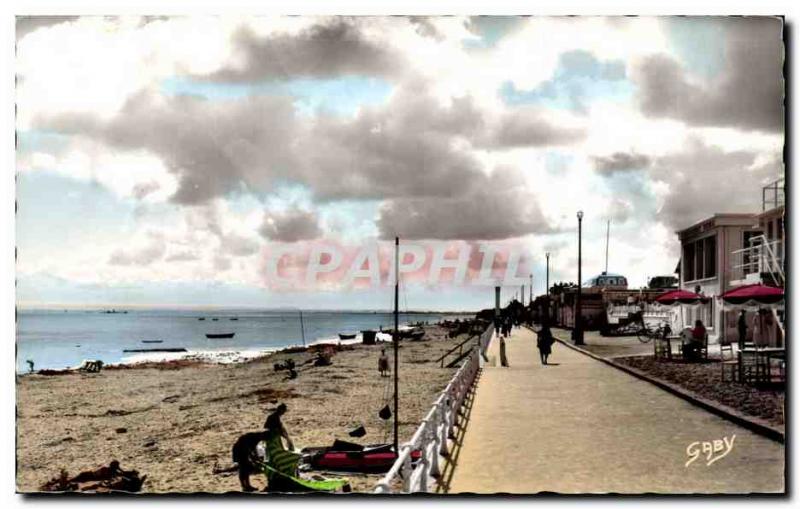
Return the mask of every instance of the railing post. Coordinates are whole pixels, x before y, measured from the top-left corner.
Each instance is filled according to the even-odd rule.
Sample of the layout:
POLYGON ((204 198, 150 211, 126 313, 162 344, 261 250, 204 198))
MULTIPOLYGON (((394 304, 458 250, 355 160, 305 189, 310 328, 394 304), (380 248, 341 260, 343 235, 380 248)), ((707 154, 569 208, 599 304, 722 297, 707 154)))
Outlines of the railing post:
POLYGON ((403 493, 411 493, 412 491, 411 481, 412 473, 411 454, 411 450, 413 450, 408 443, 401 448, 401 452, 406 449, 411 449, 408 454, 404 458, 401 471, 403 480, 403 493))
POLYGON ((437 410, 434 415, 434 419, 430 428, 430 432, 432 435, 432 442, 431 475, 437 478, 441 475, 439 463, 439 456, 441 448, 441 435, 439 430, 441 421, 442 411, 441 406, 438 406, 437 410))
POLYGON ((452 411, 450 405, 451 398, 448 395, 442 402, 440 409, 439 422, 437 426, 438 442, 438 453, 444 456, 449 455, 448 438, 448 424, 451 418, 452 411))

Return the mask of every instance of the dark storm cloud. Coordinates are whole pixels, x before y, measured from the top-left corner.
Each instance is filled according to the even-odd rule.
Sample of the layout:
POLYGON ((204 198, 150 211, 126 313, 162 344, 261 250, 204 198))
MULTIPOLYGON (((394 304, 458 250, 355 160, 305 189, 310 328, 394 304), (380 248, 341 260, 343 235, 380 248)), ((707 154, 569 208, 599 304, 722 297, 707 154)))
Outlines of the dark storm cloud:
POLYGON ((719 148, 706 145, 695 139, 682 152, 665 156, 654 160, 650 173, 653 179, 667 183, 671 189, 658 216, 660 220, 675 229, 681 229, 716 213, 757 212, 761 210, 761 188, 764 183, 779 178, 784 172, 780 154, 776 153, 771 157, 757 161, 756 153, 747 151, 724 152, 719 148))
POLYGON ((229 65, 208 76, 209 80, 221 82, 249 82, 273 79, 312 78, 321 77, 339 77, 343 75, 378 75, 383 76, 395 74, 403 67, 402 56, 377 41, 370 40, 363 32, 358 19, 346 18, 333 18, 321 22, 292 35, 281 34, 262 37, 245 28, 238 31, 234 37, 234 44, 237 51, 244 58, 241 66, 229 65))
POLYGON ((265 214, 264 221, 258 232, 265 238, 272 241, 285 242, 295 242, 303 240, 312 240, 320 237, 323 233, 319 225, 319 220, 316 213, 295 208, 281 213, 269 213, 265 214))
POLYGON ((775 131, 783 130, 783 105, 784 83, 782 72, 784 53, 782 41, 782 22, 779 18, 750 17, 746 18, 717 18, 710 21, 722 25, 726 40, 725 57, 720 75, 702 86, 690 80, 687 71, 674 60, 664 55, 657 55, 647 58, 637 69, 636 78, 640 92, 640 105, 643 112, 649 116, 679 119, 693 125, 729 127, 775 131))
POLYGON ((646 155, 634 153, 617 152, 607 156, 596 156, 592 157, 595 168, 599 173, 609 174, 622 171, 630 171, 643 169, 650 165, 650 158, 646 155))
POLYGON ((76 20, 78 19, 78 16, 16 16, 16 38, 19 40, 38 29, 76 20))
POLYGON ((409 239, 476 240, 493 240, 517 237, 536 232, 549 232, 550 228, 531 194, 520 185, 516 185, 519 181, 511 170, 496 170, 491 177, 476 178, 471 183, 469 191, 448 197, 438 198, 419 198, 413 197, 389 200, 381 207, 377 224, 382 238, 392 238, 398 236, 409 239))
MULTIPOLYGON (((583 132, 553 125, 537 109, 525 108, 500 113, 481 110, 470 97, 457 98, 443 105, 429 93, 425 80, 409 80, 398 86, 387 104, 363 107, 355 117, 321 114, 311 119, 296 116, 291 97, 261 95, 217 102, 194 96, 165 96, 145 91, 131 98, 117 115, 108 120, 85 114, 66 114, 36 119, 37 128, 91 138, 121 151, 145 150, 158 156, 178 179, 178 188, 171 201, 181 204, 200 205, 214 198, 242 191, 271 191, 276 181, 293 181, 307 186, 316 200, 361 199, 381 199, 405 196, 424 197, 448 197, 469 191, 473 181, 482 177, 481 165, 471 147, 496 148, 555 145, 573 142, 583 136, 583 132)), ((142 198, 155 189, 136 189, 142 198)))

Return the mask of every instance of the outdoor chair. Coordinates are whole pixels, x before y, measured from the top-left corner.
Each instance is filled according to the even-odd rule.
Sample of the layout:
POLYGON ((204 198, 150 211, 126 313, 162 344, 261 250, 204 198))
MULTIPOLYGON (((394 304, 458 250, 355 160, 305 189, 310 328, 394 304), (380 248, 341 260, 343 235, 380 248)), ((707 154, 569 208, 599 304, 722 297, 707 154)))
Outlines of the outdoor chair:
POLYGON ((730 381, 733 382, 737 381, 738 367, 738 361, 734 352, 733 345, 730 341, 726 344, 720 343, 720 355, 721 377, 722 382, 730 381), (729 380, 726 377, 726 371, 730 371, 731 375, 729 380), (730 354, 729 358, 726 358, 726 353, 730 354))
POLYGON ((702 360, 708 360, 708 333, 706 332, 704 336, 703 340, 700 346, 699 353, 699 358, 702 360))
POLYGON ((658 360, 671 360, 672 356, 671 345, 669 338, 663 338, 659 337, 654 339, 654 357, 658 360))
POLYGON ((739 381, 748 384, 759 384, 767 381, 769 368, 760 355, 754 351, 739 352, 739 367, 738 371, 739 375, 739 381))

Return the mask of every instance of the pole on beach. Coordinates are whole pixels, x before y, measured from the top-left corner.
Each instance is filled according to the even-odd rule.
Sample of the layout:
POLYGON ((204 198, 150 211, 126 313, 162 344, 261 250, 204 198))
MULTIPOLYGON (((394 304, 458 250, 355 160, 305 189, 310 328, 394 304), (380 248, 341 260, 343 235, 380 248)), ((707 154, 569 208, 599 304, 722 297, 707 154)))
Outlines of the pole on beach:
POLYGON ((304 347, 306 343, 305 344, 304 326, 302 310, 299 310, 299 314, 301 330, 301 333, 302 343, 304 347))
POLYGON ((577 215, 578 221, 578 271, 577 294, 574 322, 573 335, 573 340, 576 345, 583 345, 582 314, 582 235, 582 225, 583 211, 578 211, 577 215))
POLYGON ((546 295, 550 296, 549 295, 549 264, 550 254, 548 251, 546 254, 546 295))
POLYGON ((605 269, 604 273, 607 273, 608 269, 608 257, 609 249, 610 227, 610 218, 607 222, 607 235, 606 242, 605 263, 605 269))
POLYGON ((399 458, 398 429, 399 420, 398 415, 398 370, 399 364, 398 360, 399 340, 399 312, 398 314, 399 298, 399 237, 395 237, 395 274, 396 278, 395 291, 394 314, 394 336, 393 340, 394 352, 394 432, 393 445, 395 453, 399 458))

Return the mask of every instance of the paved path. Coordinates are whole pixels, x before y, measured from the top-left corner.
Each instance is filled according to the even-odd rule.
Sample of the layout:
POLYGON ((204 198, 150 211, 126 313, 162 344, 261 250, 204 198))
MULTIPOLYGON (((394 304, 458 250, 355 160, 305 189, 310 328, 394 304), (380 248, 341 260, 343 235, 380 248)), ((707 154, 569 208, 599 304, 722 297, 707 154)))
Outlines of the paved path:
POLYGON ((506 342, 510 368, 500 368, 496 340, 492 342, 488 356, 496 358, 498 367, 487 366, 480 378, 469 422, 450 486, 449 493, 534 493, 545 491, 564 493, 738 493, 783 491, 784 447, 694 406, 654 386, 556 343, 550 361, 559 365, 541 366, 535 344, 535 335, 527 329, 517 329, 506 342), (694 442, 730 439, 735 435, 731 453, 708 466, 703 455, 687 467, 687 447, 694 442))

